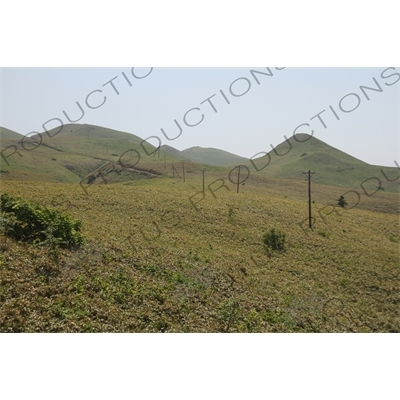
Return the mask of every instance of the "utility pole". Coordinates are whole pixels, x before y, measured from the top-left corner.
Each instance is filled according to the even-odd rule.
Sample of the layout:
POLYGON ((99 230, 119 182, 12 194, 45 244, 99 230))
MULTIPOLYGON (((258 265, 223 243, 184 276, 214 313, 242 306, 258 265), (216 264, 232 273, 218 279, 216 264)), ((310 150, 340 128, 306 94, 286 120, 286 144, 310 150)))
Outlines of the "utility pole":
POLYGON ((240 176, 240 167, 241 167, 239 164, 238 170, 238 174, 237 189, 237 193, 239 193, 240 176))
POLYGON ((308 184, 308 190, 309 208, 309 227, 312 228, 312 224, 311 207, 311 178, 315 173, 316 172, 311 172, 309 169, 307 172, 303 172, 301 173, 307 176, 308 184))
POLYGON ((205 192, 205 169, 204 167, 202 172, 203 182, 203 195, 205 192))
POLYGON ((182 163, 183 177, 183 182, 185 182, 185 167, 184 162, 182 159, 182 163))

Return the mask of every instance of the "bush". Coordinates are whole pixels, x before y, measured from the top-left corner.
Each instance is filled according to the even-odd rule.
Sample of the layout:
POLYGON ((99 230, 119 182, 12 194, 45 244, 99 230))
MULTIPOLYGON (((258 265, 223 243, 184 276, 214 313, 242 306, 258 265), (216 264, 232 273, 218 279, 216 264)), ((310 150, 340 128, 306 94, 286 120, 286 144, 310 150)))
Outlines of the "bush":
POLYGON ((341 195, 338 200, 338 203, 337 204, 341 207, 343 208, 348 204, 345 199, 344 196, 341 195))
POLYGON ((81 226, 81 221, 73 221, 70 216, 54 209, 50 209, 35 203, 12 197, 4 193, 1 197, 1 217, 2 227, 6 235, 18 240, 37 243, 56 243, 60 247, 66 248, 71 247, 77 247, 83 243, 83 237, 80 232, 81 226))
POLYGON ((264 244, 267 248, 269 250, 273 250, 282 251, 284 250, 285 240, 286 235, 282 232, 278 231, 276 231, 273 227, 268 233, 264 234, 263 239, 264 244))

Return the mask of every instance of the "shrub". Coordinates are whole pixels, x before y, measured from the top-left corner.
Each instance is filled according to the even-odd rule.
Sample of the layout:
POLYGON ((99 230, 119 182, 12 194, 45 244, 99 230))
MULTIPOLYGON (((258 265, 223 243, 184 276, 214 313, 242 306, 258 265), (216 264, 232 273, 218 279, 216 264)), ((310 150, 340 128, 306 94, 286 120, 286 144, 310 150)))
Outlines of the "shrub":
POLYGON ((278 231, 276 231, 273 227, 268 233, 264 234, 263 239, 264 244, 267 248, 269 250, 273 250, 282 251, 284 250, 285 240, 286 235, 282 232, 278 231))
POLYGON ((338 203, 337 204, 341 207, 343 208, 348 204, 345 199, 344 196, 341 195, 338 200, 338 203))
POLYGON ((39 243, 57 243, 59 247, 75 247, 83 244, 83 237, 80 232, 81 226, 81 221, 73 221, 70 216, 54 209, 50 209, 35 203, 12 197, 7 194, 2 194, 1 199, 1 218, 4 231, 5 234, 17 240, 39 243))

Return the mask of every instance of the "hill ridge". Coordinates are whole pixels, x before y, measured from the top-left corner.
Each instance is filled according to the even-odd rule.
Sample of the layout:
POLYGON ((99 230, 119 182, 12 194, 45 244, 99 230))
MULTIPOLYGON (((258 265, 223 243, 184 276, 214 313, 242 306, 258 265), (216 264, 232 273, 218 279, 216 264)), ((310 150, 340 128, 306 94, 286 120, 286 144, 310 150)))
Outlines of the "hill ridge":
MULTIPOLYGON (((188 164, 187 169, 194 174, 206 167, 224 177, 231 169, 238 165, 245 165, 253 172, 262 176, 294 180, 303 180, 302 171, 310 169, 316 172, 313 183, 331 186, 350 187, 354 188, 370 178, 370 184, 373 185, 372 177, 382 177, 382 171, 393 177, 398 176, 397 168, 373 166, 331 146, 322 140, 312 135, 300 134, 290 137, 270 150, 258 153, 260 157, 247 159, 222 150, 210 147, 204 148, 196 146, 180 151, 168 145, 163 145, 157 148, 133 134, 87 124, 68 124, 63 126, 65 133, 55 134, 60 127, 54 128, 48 132, 54 137, 42 134, 41 145, 28 151, 21 148, 21 135, 5 128, 0 128, 2 152, 8 146, 18 148, 19 155, 11 149, 0 157, 2 179, 36 180, 78 183, 86 176, 106 163, 122 167, 114 170, 112 182, 142 178, 135 175, 129 175, 126 171, 141 170, 159 176, 171 176, 171 168, 175 167, 183 161, 188 164)), ((387 183, 381 190, 398 191, 398 181, 387 183)), ((177 172, 172 169, 172 177, 177 172)))

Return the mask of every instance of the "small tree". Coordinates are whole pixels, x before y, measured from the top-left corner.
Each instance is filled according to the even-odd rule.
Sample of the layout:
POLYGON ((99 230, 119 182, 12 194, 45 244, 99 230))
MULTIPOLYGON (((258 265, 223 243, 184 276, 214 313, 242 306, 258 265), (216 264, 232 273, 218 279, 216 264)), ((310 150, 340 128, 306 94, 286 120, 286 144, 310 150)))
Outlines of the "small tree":
POLYGON ((344 196, 341 195, 338 200, 338 203, 337 204, 341 207, 343 208, 348 204, 345 199, 344 196))

